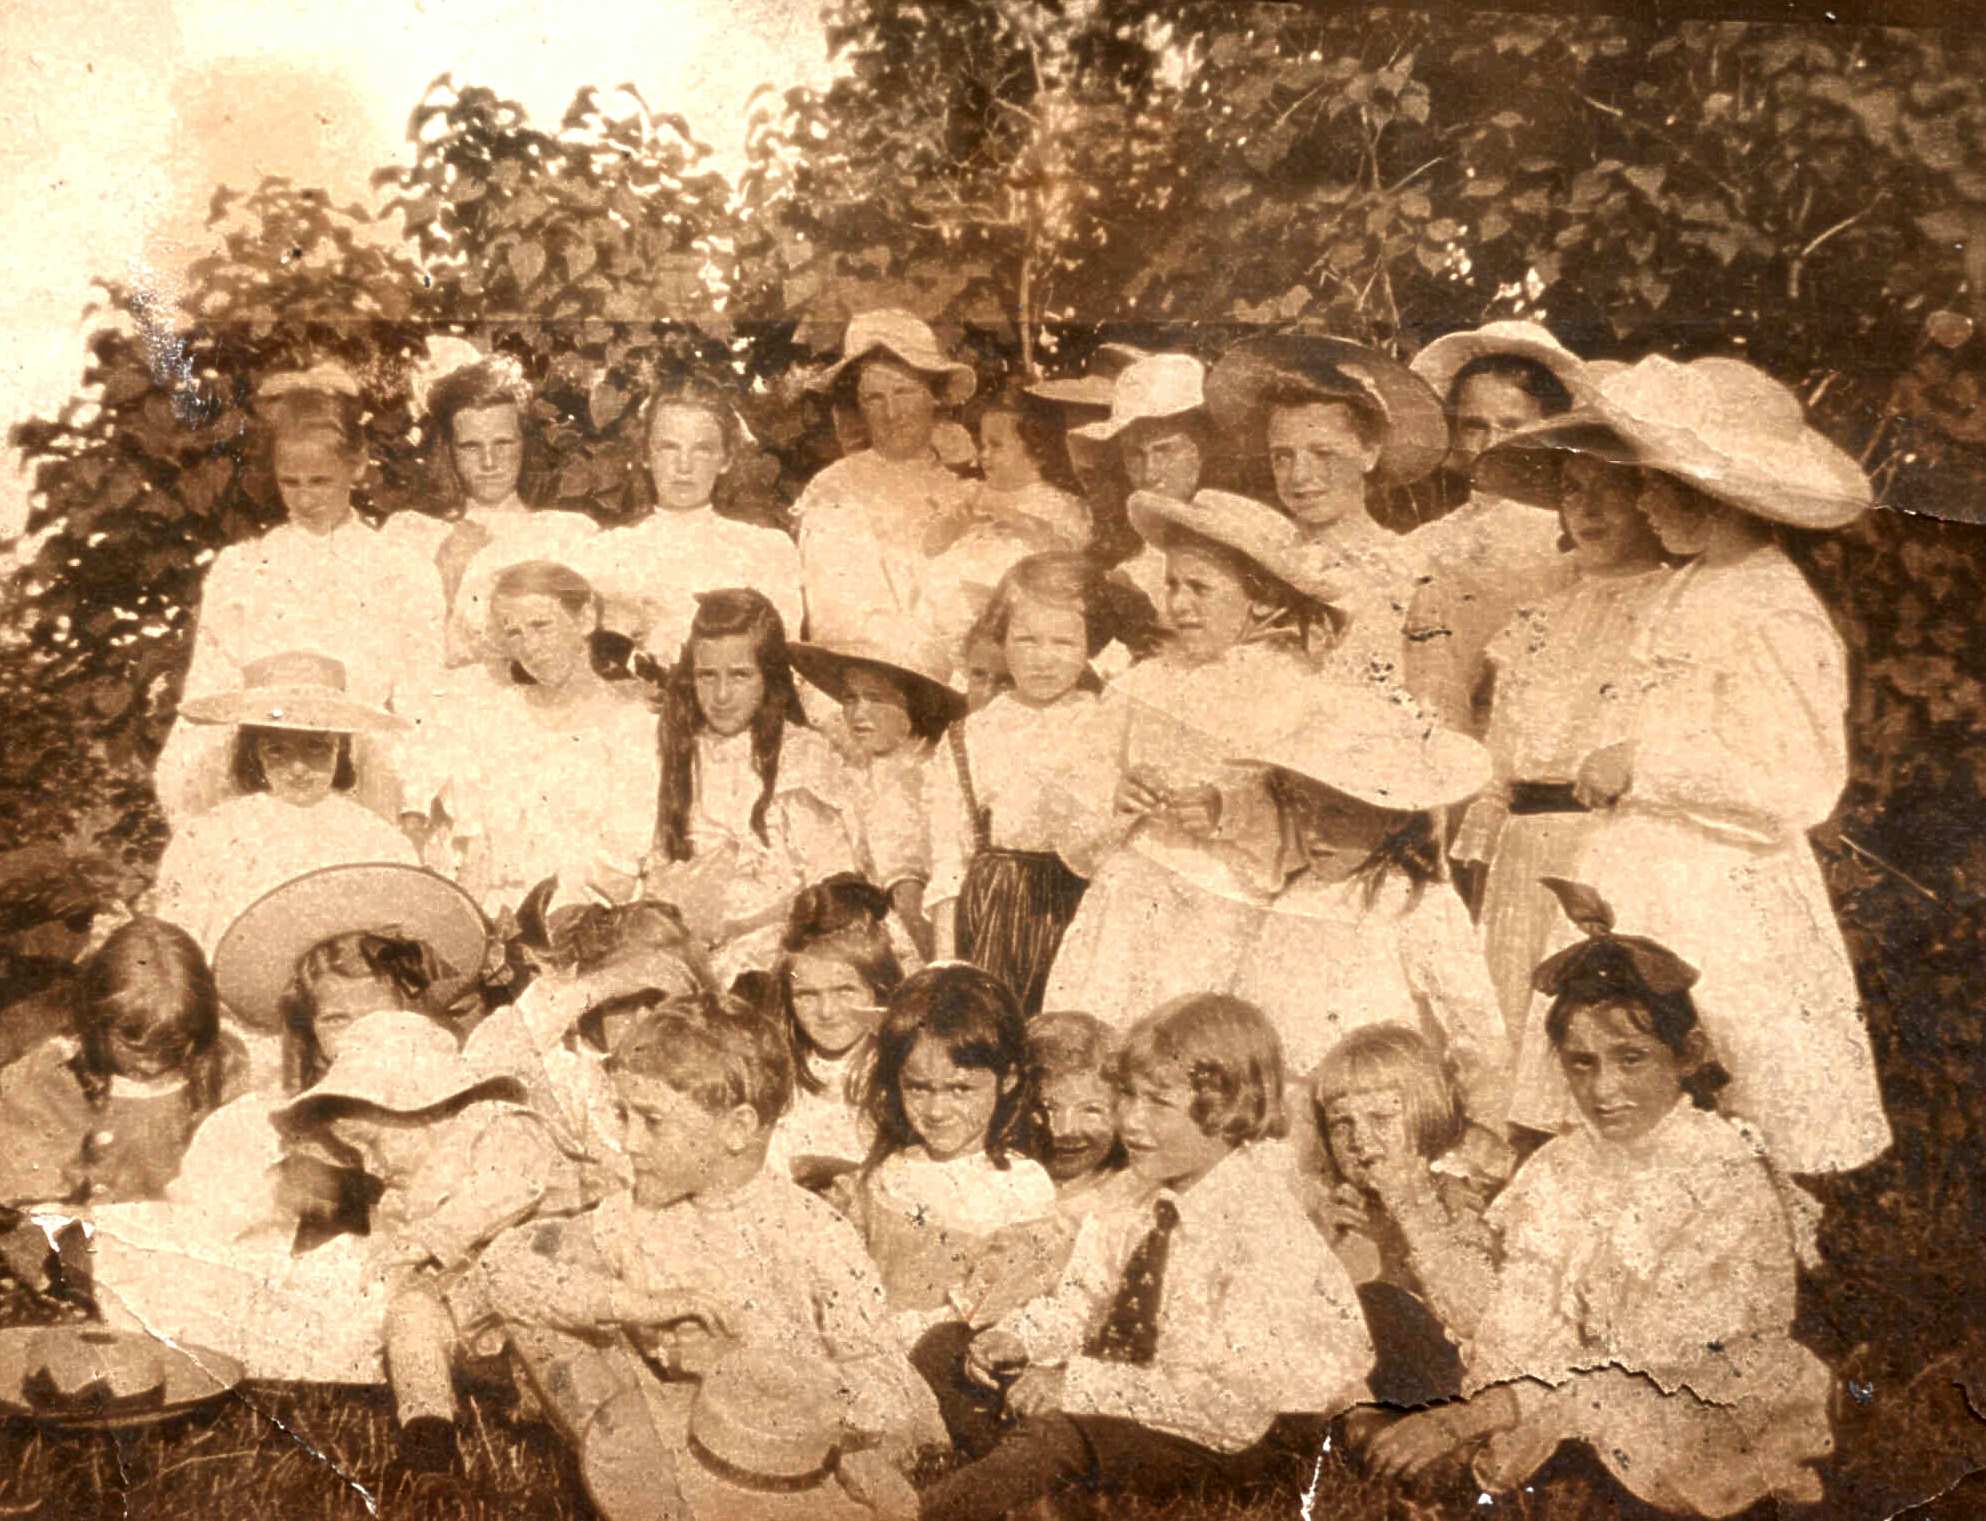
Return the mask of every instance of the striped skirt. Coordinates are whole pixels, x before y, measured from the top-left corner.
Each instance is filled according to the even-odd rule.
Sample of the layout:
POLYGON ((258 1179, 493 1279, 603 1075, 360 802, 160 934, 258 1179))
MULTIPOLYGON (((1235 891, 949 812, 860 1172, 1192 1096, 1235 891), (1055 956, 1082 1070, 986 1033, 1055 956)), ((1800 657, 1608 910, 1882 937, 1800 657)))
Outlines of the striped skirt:
POLYGON ((956 904, 955 940, 957 956, 1003 979, 1029 1017, 1040 1011, 1051 965, 1088 884, 1075 874, 1053 852, 1028 852, 987 848, 974 854, 956 904))

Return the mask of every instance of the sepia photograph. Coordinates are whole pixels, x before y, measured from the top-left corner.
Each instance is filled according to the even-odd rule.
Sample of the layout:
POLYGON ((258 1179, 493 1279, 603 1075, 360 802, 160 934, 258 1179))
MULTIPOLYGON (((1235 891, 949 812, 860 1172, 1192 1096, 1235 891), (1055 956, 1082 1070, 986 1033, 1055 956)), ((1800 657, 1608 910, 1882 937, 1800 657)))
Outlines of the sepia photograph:
POLYGON ((1967 1521, 1986 1512, 1986 33, 1957 5, 1402 6, 1169 0, 424 0, 371 13, 314 0, 114 0, 2 19, 12 219, 0 309, 0 1521, 1076 1521, 1967 1521))

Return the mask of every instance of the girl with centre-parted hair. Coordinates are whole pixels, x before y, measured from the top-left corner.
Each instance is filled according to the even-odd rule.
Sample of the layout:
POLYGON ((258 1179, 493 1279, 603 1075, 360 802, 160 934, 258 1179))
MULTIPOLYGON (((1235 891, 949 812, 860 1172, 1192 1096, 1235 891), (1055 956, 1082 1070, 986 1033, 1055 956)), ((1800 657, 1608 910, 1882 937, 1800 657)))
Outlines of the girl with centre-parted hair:
POLYGON ((183 702, 180 717, 197 723, 230 725, 234 732, 231 768, 238 794, 176 827, 158 866, 152 901, 158 916, 186 928, 210 955, 228 924, 266 892, 319 866, 371 861, 419 864, 414 845, 399 828, 356 801, 355 734, 385 734, 408 727, 394 716, 350 697, 342 664, 311 652, 292 652, 251 663, 244 671, 243 690, 183 702))
POLYGON ((808 725, 797 695, 784 624, 768 598, 748 588, 699 593, 690 632, 664 687, 659 733, 660 773, 656 843, 643 872, 646 895, 675 904, 713 956, 719 982, 770 961, 793 898, 804 886, 855 866, 855 850, 836 804, 840 789, 835 759, 826 741, 808 725))
POLYGON ((798 550, 784 531, 733 517, 718 507, 717 491, 739 459, 746 441, 731 393, 716 383, 687 374, 665 377, 652 393, 644 415, 642 435, 654 503, 649 513, 627 526, 610 529, 588 546, 579 563, 605 598, 607 627, 630 636, 664 668, 675 660, 690 629, 698 593, 716 587, 752 585, 772 603, 788 631, 800 629, 804 608, 798 550))
MULTIPOLYGON (((270 376, 257 386, 256 420, 284 520, 257 537, 222 548, 205 575, 180 701, 189 702, 242 689, 247 667, 269 657, 307 649, 341 663, 352 699, 415 719, 441 681, 443 605, 433 569, 416 550, 365 523, 354 510, 354 495, 368 465, 361 392, 352 374, 329 362, 303 372, 270 376)), ((154 769, 154 786, 167 821, 177 827, 235 792, 227 731, 176 722, 154 769)), ((357 736, 358 800, 390 820, 401 812, 401 773, 420 774, 418 741, 396 746, 384 733, 357 736)))
POLYGON ((1727 1517, 1762 1502, 1809 1504, 1822 1494, 1812 1463, 1831 1451, 1828 1369, 1791 1337, 1796 1291, 1794 1244, 1780 1189, 1756 1142, 1715 1110, 1725 1081, 1692 1005, 1696 971, 1654 940, 1614 933, 1611 910, 1590 889, 1552 879, 1582 938, 1537 968, 1537 988, 1551 1002, 1543 1025, 1579 1110, 1579 1123, 1531 1156, 1487 1215, 1500 1240, 1496 1286, 1475 1317, 1462 1321, 1469 1399, 1408 1417, 1372 1439, 1369 1459, 1381 1474, 1422 1482, 1470 1464, 1469 1493, 1545 1486, 1556 1471, 1583 1466, 1592 1482, 1672 1515, 1727 1517))
POLYGON ((655 755, 655 718, 634 682, 612 678, 600 656, 598 597, 586 579, 563 564, 528 562, 508 568, 491 584, 490 629, 510 662, 500 675, 478 668, 458 692, 440 724, 447 737, 448 759, 436 802, 451 824, 452 875, 494 915, 517 906, 546 877, 557 877, 566 902, 592 895, 621 902, 635 896, 641 861, 653 837, 658 779, 655 755))
POLYGON ((1261 771, 1230 765, 1231 742, 1220 730, 1264 704, 1300 701, 1311 685, 1331 683, 1309 660, 1305 637, 1329 622, 1301 554, 1298 530, 1272 508, 1228 493, 1203 491, 1189 503, 1142 491, 1129 502, 1133 526, 1166 554, 1169 642, 1163 653, 1128 670, 1105 690, 1098 719, 1115 762, 1092 775, 1087 814, 1104 822, 1092 839, 1060 853, 1090 883, 1054 957, 1044 993, 1045 1006, 1083 1008, 1121 1028, 1141 1009, 1183 994, 1229 986, 1276 880, 1281 845, 1277 814, 1261 771))

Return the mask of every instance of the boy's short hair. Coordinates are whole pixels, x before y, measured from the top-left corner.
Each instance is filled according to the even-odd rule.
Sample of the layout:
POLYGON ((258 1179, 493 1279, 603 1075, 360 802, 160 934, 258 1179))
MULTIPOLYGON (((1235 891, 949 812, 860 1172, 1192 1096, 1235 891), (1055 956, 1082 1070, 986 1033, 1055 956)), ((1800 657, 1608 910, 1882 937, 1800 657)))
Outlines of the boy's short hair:
POLYGON ((1433 1161, 1460 1141, 1467 1122, 1458 1088, 1441 1055, 1416 1031, 1402 1024, 1386 1023, 1355 1030, 1332 1047, 1318 1067, 1312 1083, 1312 1099, 1320 1132, 1329 1146, 1325 1112, 1330 1103, 1351 1093, 1387 1088, 1400 1093, 1408 1139, 1422 1158, 1433 1161))
POLYGON ((685 1013, 680 1003, 645 1014, 621 1041, 606 1061, 610 1071, 659 1080, 715 1116, 745 1104, 756 1113, 762 1129, 769 1130, 787 1110, 792 1096, 791 1069, 780 1033, 764 1020, 727 999, 710 996, 699 1013, 685 1013))
POLYGON ((1219 1136, 1231 1145, 1287 1135, 1288 1127, 1283 1095, 1284 1065, 1280 1039, 1264 1013, 1253 1004, 1226 994, 1199 994, 1172 1000, 1141 1020, 1128 1033, 1116 1067, 1120 1086, 1164 1068, 1176 1068, 1184 1074, 1193 1094, 1189 1114, 1205 1135, 1219 1136))
POLYGON ((1027 1060, 1038 1091, 1041 1084, 1072 1075, 1095 1074, 1109 1078, 1116 1059, 1116 1045, 1113 1034, 1097 1017, 1079 1011, 1044 1011, 1029 1022, 1026 1038, 1027 1060))

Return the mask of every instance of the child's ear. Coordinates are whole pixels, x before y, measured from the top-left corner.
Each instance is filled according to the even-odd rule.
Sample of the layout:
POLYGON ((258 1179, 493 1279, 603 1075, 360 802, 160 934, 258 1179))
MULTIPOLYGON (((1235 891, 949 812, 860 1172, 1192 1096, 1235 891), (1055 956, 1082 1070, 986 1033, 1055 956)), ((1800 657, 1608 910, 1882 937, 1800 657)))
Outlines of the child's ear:
POLYGON ((745 1151, 760 1139, 762 1128, 757 1111, 748 1104, 739 1104, 726 1111, 720 1121, 720 1135, 724 1148, 729 1154, 737 1155, 745 1151))

